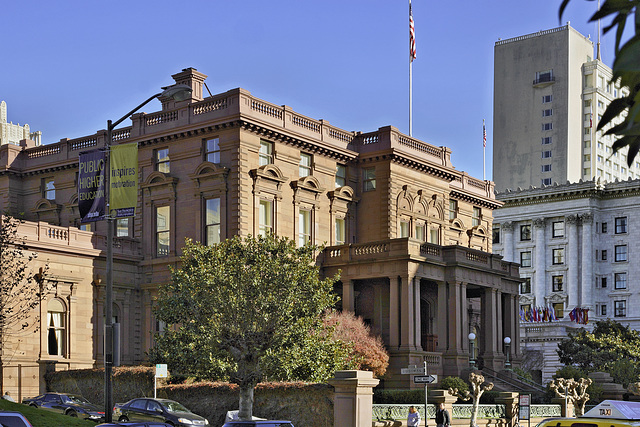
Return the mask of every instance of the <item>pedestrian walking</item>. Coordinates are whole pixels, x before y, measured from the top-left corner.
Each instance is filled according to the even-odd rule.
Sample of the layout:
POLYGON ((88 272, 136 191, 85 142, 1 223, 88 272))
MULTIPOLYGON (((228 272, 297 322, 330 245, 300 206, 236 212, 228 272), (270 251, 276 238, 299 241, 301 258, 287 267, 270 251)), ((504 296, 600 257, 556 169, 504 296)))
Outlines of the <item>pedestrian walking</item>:
POLYGON ((419 413, 416 409, 414 405, 409 407, 409 412, 407 420, 407 426, 412 427, 419 426, 420 424, 421 418, 419 413))
POLYGON ((444 403, 442 402, 440 403, 439 403, 436 411, 435 420, 437 427, 450 427, 451 421, 449 413, 444 407, 444 403))

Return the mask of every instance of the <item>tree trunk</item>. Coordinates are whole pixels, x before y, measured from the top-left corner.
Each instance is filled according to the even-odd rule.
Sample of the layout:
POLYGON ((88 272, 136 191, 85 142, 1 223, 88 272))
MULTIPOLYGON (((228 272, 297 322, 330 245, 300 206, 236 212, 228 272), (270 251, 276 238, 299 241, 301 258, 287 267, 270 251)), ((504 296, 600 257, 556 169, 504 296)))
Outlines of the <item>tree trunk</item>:
POLYGON ((252 420, 252 412, 254 397, 254 387, 250 386, 240 385, 239 408, 239 420, 252 420))
POLYGON ((476 423, 479 406, 480 396, 474 396, 473 400, 471 417, 470 422, 470 427, 474 427, 478 424, 476 423))

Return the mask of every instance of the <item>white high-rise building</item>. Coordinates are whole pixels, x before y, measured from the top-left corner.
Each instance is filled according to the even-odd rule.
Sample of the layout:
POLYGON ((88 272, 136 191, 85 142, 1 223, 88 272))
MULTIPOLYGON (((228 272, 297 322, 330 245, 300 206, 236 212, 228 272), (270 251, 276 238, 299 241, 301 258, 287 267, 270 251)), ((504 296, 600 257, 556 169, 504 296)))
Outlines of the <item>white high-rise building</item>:
POLYGON ((9 144, 19 145, 21 140, 31 140, 35 141, 35 145, 41 145, 42 134, 40 131, 30 132, 30 128, 28 124, 23 125, 15 124, 7 121, 7 106, 5 101, 0 101, 0 145, 9 144))
POLYGON ((613 71, 599 59, 599 52, 594 53, 594 43, 567 24, 561 27, 496 42, 494 50, 494 125, 493 178, 497 191, 534 187, 598 178, 602 181, 623 180, 640 177, 640 160, 634 163, 630 169, 627 165, 627 148, 614 154, 611 148, 615 138, 596 131, 597 123, 610 102, 627 91, 611 81, 613 71))

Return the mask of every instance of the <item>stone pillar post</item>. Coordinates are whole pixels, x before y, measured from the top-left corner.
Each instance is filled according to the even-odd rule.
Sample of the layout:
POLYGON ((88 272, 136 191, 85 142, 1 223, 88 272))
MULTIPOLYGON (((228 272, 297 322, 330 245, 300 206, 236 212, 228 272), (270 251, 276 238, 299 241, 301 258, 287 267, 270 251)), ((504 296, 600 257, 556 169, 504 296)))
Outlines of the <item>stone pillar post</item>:
MULTIPOLYGON (((513 227, 513 223, 509 221, 501 224, 501 230, 504 232, 502 237, 504 242, 503 245, 504 250, 503 253, 503 260, 505 261, 514 262, 514 255, 513 257, 514 250, 514 242, 513 227)), ((515 261, 519 263, 519 260, 515 261)))
POLYGON ((480 337, 482 351, 481 356, 483 357, 485 365, 490 368, 496 370, 500 368, 498 359, 499 353, 499 349, 498 342, 499 338, 497 324, 502 320, 498 318, 497 301, 497 290, 492 288, 486 288, 481 298, 482 328, 482 334, 480 337))
POLYGON ((401 282, 400 305, 401 309, 400 316, 401 323, 400 340, 400 348, 407 350, 415 350, 415 343, 414 339, 415 335, 414 328, 414 295, 413 278, 407 275, 401 277, 401 282))
POLYGON ((559 404, 561 407, 561 417, 575 417, 574 406, 570 399, 567 399, 559 397, 554 397, 556 398, 552 398, 552 403, 555 404, 559 404))
POLYGON ((582 266, 581 270, 582 274, 579 292, 580 296, 579 305, 584 308, 594 308, 592 298, 592 289, 594 285, 594 278, 595 276, 593 266, 594 253, 593 248, 593 215, 590 213, 581 214, 582 230, 582 257, 581 262, 582 266))
POLYGON ((418 350, 421 350, 423 347, 421 340, 422 333, 421 332, 421 305, 420 278, 414 276, 413 282, 414 292, 413 290, 414 300, 414 335, 415 333, 414 341, 415 345, 418 350))
POLYGON ((533 221, 534 231, 535 253, 534 259, 535 279, 534 285, 535 305, 540 305, 544 304, 546 293, 547 295, 546 282, 546 261, 545 222, 545 218, 538 218, 533 221))
POLYGON ((352 280, 344 280, 342 287, 343 287, 342 306, 343 311, 348 311, 354 313, 355 311, 355 304, 354 283, 352 280))
POLYGON ((518 424, 518 403, 519 405, 518 398, 519 394, 516 392, 499 392, 498 397, 494 400, 498 404, 505 404, 505 412, 506 424, 508 427, 512 427, 518 424))
POLYGON ((566 290, 568 299, 567 304, 567 308, 579 305, 578 304, 578 283, 579 277, 578 272, 579 268, 578 251, 578 234, 577 225, 578 219, 576 215, 568 215, 566 218, 566 222, 568 230, 568 253, 564 263, 569 266, 568 267, 567 289, 566 290))
POLYGON ((457 397, 449 395, 447 390, 434 389, 430 393, 428 401, 433 404, 437 407, 440 403, 444 403, 444 409, 448 411, 453 422, 453 404, 457 401, 457 397))
POLYGON ((399 277, 389 277, 390 292, 389 333, 389 344, 391 349, 397 349, 400 344, 400 297, 399 293, 400 285, 400 281, 399 277))
POLYGON ((437 300, 438 300, 436 317, 437 321, 438 344, 437 349, 438 352, 444 352, 448 347, 448 318, 447 309, 448 287, 446 282, 438 282, 438 289, 437 300))
POLYGON ((373 388, 378 385, 379 380, 373 378, 373 373, 369 371, 336 371, 334 378, 327 382, 335 388, 334 401, 334 425, 344 427, 371 427, 373 415, 372 407, 373 403, 373 388))

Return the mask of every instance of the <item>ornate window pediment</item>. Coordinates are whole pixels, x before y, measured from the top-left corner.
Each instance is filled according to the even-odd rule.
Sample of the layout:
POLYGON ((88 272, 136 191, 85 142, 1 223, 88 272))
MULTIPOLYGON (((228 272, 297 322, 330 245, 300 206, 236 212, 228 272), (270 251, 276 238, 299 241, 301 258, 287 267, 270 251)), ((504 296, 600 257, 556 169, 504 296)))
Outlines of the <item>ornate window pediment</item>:
POLYGON ((169 176, 161 172, 153 171, 141 185, 141 189, 149 195, 155 196, 158 193, 169 190, 171 194, 175 197, 175 191, 178 180, 178 178, 169 176))
POLYGON ((291 187, 296 191, 301 189, 309 191, 315 193, 321 193, 325 190, 321 186, 317 178, 313 176, 308 176, 301 178, 296 181, 291 181, 291 187))
POLYGON ((347 202, 356 201, 357 203, 358 199, 355 196, 355 191, 349 186, 344 186, 332 191, 327 192, 329 199, 334 200, 339 199, 347 202))
POLYGON ((285 182, 287 179, 283 174, 281 170, 276 166, 272 164, 266 164, 250 171, 250 174, 255 181, 263 179, 271 180, 280 183, 285 182))
POLYGON ((206 183, 213 185, 226 182, 226 178, 229 172, 228 168, 206 161, 198 165, 194 173, 189 175, 190 179, 194 182, 196 188, 199 188, 206 183))
POLYGON ((567 294, 563 292, 558 292, 560 293, 553 293, 548 296, 545 297, 546 302, 550 304, 557 303, 565 303, 567 300, 567 294))
POLYGON ((534 302, 534 297, 532 294, 528 294, 524 295, 521 294, 519 297, 519 301, 520 305, 529 305, 533 306, 534 302))
POLYGON ((36 202, 35 207, 31 210, 37 217, 39 221, 43 221, 55 225, 60 225, 60 213, 62 206, 56 203, 52 200, 41 198, 36 202))

